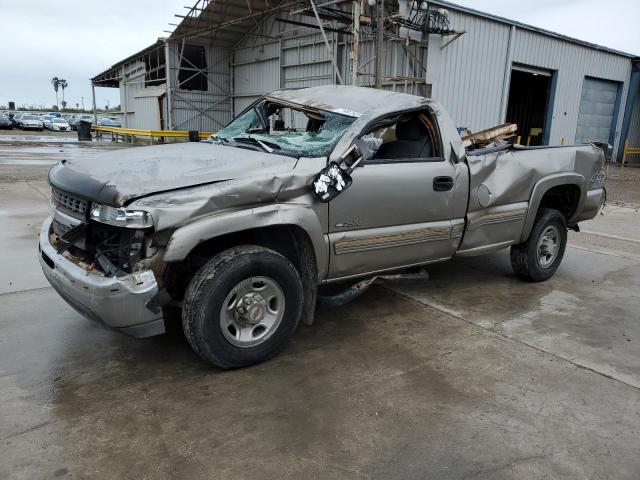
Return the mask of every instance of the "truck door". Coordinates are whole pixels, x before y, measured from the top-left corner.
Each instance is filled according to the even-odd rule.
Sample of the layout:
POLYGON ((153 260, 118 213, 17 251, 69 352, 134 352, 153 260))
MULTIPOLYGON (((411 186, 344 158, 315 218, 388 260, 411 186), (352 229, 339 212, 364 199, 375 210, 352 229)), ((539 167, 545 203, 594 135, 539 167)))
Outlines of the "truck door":
POLYGON ((353 171, 353 184, 329 203, 329 225, 330 255, 329 278, 333 279, 443 260, 453 256, 463 233, 468 191, 468 178, 465 165, 452 163, 449 159, 445 159, 437 125, 430 111, 401 114, 383 118, 364 133, 383 141, 375 155, 353 171))

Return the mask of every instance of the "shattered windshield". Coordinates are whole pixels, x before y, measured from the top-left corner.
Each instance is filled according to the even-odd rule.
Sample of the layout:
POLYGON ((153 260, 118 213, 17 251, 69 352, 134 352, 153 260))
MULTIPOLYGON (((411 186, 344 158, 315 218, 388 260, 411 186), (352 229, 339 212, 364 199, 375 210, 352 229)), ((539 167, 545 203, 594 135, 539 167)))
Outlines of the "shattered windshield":
POLYGON ((298 157, 304 156, 311 157, 328 156, 343 135, 356 118, 322 110, 286 105, 282 105, 270 100, 265 100, 248 110, 215 135, 213 139, 219 142, 245 146, 245 145, 271 153, 292 155, 298 157))

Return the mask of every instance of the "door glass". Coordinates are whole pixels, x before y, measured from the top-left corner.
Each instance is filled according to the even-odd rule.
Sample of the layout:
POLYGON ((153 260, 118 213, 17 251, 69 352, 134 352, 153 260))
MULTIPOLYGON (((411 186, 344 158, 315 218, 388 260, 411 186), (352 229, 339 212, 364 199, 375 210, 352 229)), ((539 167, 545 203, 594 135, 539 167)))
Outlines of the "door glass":
POLYGON ((434 156, 434 146, 433 137, 421 114, 415 114, 408 117, 402 118, 391 124, 375 128, 370 134, 381 141, 381 144, 373 158, 375 160, 389 160, 410 159, 429 158, 434 156))

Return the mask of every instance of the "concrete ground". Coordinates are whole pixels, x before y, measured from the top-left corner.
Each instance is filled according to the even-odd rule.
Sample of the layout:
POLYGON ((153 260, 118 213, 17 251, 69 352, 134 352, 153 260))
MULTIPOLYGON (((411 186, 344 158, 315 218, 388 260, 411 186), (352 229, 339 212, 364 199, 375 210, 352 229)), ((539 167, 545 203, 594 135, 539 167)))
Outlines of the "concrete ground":
MULTIPOLYGON (((291 345, 275 360, 247 369, 223 372, 208 367, 192 352, 180 334, 137 340, 109 331, 79 316, 47 286, 36 260, 37 230, 49 207, 45 165, 26 164, 14 155, 14 160, 0 164, 0 380, 0 478, 227 479, 371 478, 376 479, 513 479, 536 478, 571 479, 640 479, 640 279, 640 214, 636 209, 610 205, 596 220, 583 224, 584 233, 571 233, 565 259, 556 276, 542 284, 528 284, 514 278, 507 253, 457 260, 430 267, 431 280, 422 284, 377 286, 349 306, 319 311, 315 325, 300 328, 291 345)), ((33 155, 35 160, 47 160, 45 149, 33 155)))

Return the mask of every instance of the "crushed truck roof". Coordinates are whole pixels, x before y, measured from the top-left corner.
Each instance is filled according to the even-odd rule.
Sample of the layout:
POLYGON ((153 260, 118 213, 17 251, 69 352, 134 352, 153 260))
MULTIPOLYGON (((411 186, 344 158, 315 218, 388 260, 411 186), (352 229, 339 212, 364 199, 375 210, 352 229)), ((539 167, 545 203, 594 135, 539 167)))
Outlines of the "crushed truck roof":
POLYGON ((292 90, 278 90, 268 94, 266 98, 303 105, 313 108, 331 111, 335 113, 356 117, 360 117, 366 113, 369 116, 377 116, 402 110, 429 106, 434 109, 438 104, 427 98, 401 93, 365 87, 332 85, 292 90))

